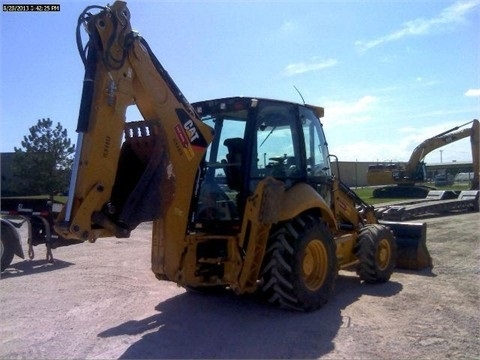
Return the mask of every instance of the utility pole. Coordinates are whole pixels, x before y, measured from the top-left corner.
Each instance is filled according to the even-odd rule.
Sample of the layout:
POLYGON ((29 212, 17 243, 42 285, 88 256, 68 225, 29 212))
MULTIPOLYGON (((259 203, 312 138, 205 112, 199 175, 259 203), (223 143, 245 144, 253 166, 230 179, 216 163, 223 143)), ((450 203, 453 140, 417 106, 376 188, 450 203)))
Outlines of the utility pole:
POLYGON ((442 158, 442 156, 443 150, 440 150, 440 163, 443 163, 442 158))

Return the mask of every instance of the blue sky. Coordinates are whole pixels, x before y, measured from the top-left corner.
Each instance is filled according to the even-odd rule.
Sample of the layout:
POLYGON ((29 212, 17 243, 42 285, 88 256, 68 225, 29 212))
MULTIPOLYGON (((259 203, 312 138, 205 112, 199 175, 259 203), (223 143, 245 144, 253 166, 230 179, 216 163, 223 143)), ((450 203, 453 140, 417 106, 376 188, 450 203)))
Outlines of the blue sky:
MULTIPOLYGON (((306 102, 325 107, 324 127, 331 152, 344 161, 406 161, 415 147, 425 139, 480 116, 480 0, 448 1, 218 1, 157 1, 129 1, 132 27, 140 32, 189 101, 239 95, 265 97, 302 102, 294 86, 300 90, 306 102)), ((15 146, 20 147, 22 138, 39 119, 48 117, 67 128, 69 137, 76 142, 75 133, 84 69, 76 48, 75 31, 78 16, 88 4, 106 5, 106 2, 56 0, 62 11, 53 13, 1 13, 1 91, 0 152, 12 151, 15 146)), ((431 163, 472 160, 468 138, 433 152, 425 159, 431 163)), ((137 120, 138 112, 128 111, 129 120, 137 120)))

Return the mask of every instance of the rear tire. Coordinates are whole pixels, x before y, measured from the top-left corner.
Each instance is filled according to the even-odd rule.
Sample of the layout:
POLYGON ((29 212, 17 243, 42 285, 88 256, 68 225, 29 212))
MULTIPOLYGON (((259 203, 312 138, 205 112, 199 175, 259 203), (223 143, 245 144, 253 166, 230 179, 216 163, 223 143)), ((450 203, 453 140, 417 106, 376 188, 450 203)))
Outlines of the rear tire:
POLYGON ((397 248, 393 233, 385 226, 375 224, 364 226, 360 231, 357 243, 354 248, 355 254, 360 262, 357 267, 356 271, 360 279, 368 283, 382 283, 389 280, 396 264, 397 248))
POLYGON ((322 220, 309 215, 302 215, 288 222, 279 225, 270 237, 261 274, 261 290, 267 301, 282 308, 304 311, 312 311, 319 308, 327 302, 333 290, 337 272, 337 262, 335 252, 335 243, 326 225, 322 220))
POLYGON ((13 259, 15 251, 15 244, 14 242, 16 238, 15 234, 10 226, 8 226, 2 222, 1 229, 1 272, 3 272, 11 263, 13 259))

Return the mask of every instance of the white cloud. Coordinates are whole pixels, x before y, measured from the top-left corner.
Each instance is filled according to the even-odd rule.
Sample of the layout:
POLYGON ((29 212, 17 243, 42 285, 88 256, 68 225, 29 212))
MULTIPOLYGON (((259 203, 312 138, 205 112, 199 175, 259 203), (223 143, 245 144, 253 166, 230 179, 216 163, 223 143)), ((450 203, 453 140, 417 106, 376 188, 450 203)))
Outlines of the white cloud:
POLYGON ((440 83, 438 80, 430 79, 431 80, 420 77, 417 77, 415 80, 417 84, 423 86, 423 87, 427 87, 434 86, 440 84, 440 83))
POLYGON ((337 64, 337 60, 332 59, 319 60, 315 58, 308 62, 301 62, 287 65, 282 72, 286 76, 292 76, 309 72, 319 71, 320 70, 334 66, 337 64))
POLYGON ((289 34, 296 33, 299 29, 299 28, 298 24, 292 21, 286 21, 281 25, 280 29, 280 33, 285 34, 289 34))
POLYGON ((470 89, 465 92, 465 96, 470 97, 479 97, 480 95, 480 89, 470 89))
POLYGON ((289 42, 293 40, 303 36, 304 28, 303 24, 295 21, 289 20, 285 20, 277 28, 273 29, 273 31, 270 35, 270 41, 276 42, 280 41, 287 41, 289 42))
POLYGON ((401 28, 391 33, 373 40, 367 41, 358 41, 354 44, 362 51, 366 51, 377 46, 402 39, 409 36, 417 36, 429 34, 442 29, 446 26, 463 22, 467 14, 475 8, 480 5, 480 0, 469 0, 467 1, 458 1, 446 8, 436 17, 428 19, 420 18, 404 23, 401 28))
POLYGON ((361 98, 351 102, 339 101, 325 102, 326 114, 326 119, 325 123, 327 126, 350 125, 350 124, 366 122, 371 118, 369 114, 373 107, 378 101, 377 97, 370 95, 366 95, 361 98))

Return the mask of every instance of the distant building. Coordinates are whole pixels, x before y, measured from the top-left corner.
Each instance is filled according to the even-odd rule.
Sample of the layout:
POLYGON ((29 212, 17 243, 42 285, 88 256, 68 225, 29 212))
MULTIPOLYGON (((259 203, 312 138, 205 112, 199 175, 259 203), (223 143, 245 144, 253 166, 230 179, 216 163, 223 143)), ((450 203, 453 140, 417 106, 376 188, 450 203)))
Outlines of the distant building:
MULTIPOLYGON (((332 161, 332 171, 337 177, 339 168, 340 179, 350 187, 357 187, 368 186, 367 179, 367 172, 369 165, 373 165, 377 162, 355 162, 341 161, 337 163, 332 161)), ((449 163, 426 163, 427 180, 433 181, 437 175, 444 175, 448 177, 449 174, 452 179, 459 173, 469 173, 473 171, 473 166, 472 162, 453 162, 449 163)))
POLYGON ((349 162, 342 161, 338 162, 331 162, 332 170, 333 174, 343 182, 350 187, 358 187, 367 186, 367 174, 368 166, 374 162, 349 162))
POLYGON ((13 181, 12 166, 13 157, 14 153, 12 151, 7 153, 0 153, 0 165, 1 183, 0 187, 2 196, 8 196, 13 195, 12 189, 11 185, 13 181))

